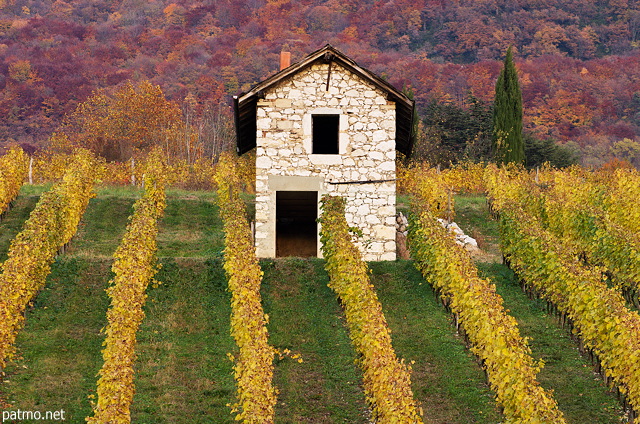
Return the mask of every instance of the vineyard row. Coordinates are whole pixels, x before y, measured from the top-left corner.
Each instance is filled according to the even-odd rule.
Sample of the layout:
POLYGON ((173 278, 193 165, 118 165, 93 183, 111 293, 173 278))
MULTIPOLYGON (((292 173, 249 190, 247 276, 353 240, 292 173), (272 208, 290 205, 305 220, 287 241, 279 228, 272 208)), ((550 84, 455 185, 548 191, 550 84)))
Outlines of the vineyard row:
POLYGON ((80 149, 74 156, 63 179, 42 195, 22 230, 12 241, 8 254, 8 259, 2 264, 0 278, 0 368, 4 368, 7 362, 15 353, 14 343, 17 334, 24 323, 24 312, 28 304, 43 287, 57 252, 70 241, 76 232, 82 215, 93 193, 93 187, 100 165, 90 152, 80 149))
POLYGON ((530 212, 540 207, 541 197, 535 195, 535 189, 527 175, 503 170, 492 170, 494 177, 487 179, 492 204, 499 216, 503 253, 509 264, 531 289, 557 307, 560 312, 568 317, 586 347, 592 351, 600 362, 605 377, 614 381, 634 412, 640 411, 640 315, 626 307, 624 298, 616 288, 609 288, 602 277, 602 272, 596 267, 586 267, 574 253, 566 239, 556 237, 542 226, 540 217, 530 212))
POLYGON ((486 372, 490 385, 503 409, 507 422, 532 422, 565 423, 563 415, 549 391, 543 389, 537 380, 536 375, 542 366, 541 362, 536 363, 525 338, 520 335, 517 322, 504 308, 502 299, 491 281, 480 278, 469 254, 438 221, 436 213, 443 212, 438 205, 447 197, 442 180, 437 173, 425 177, 424 173, 415 173, 412 178, 414 193, 413 213, 411 217, 409 239, 416 266, 439 295, 445 305, 456 316, 456 322, 470 343, 472 352, 479 358, 486 372))
POLYGON ((115 276, 107 290, 111 303, 107 316, 105 347, 102 352, 104 362, 99 372, 100 377, 97 384, 97 403, 94 407, 93 416, 87 418, 87 423, 103 423, 126 424, 130 423, 130 408, 134 393, 134 372, 133 367, 135 358, 136 332, 144 317, 143 307, 146 300, 146 288, 156 272, 156 238, 158 230, 157 222, 165 209, 165 172, 160 155, 156 152, 149 157, 145 174, 145 191, 143 197, 135 202, 133 214, 120 244, 115 253, 112 268, 115 276))
POLYGON ((422 411, 417 408, 411 388, 410 375, 410 366, 397 358, 391 342, 391 334, 373 286, 370 282, 368 268, 356 246, 351 242, 351 236, 345 217, 345 199, 337 196, 324 196, 322 200, 321 233, 322 251, 326 261, 325 267, 330 277, 330 287, 335 291, 343 305, 351 339, 356 350, 361 356, 359 361, 364 374, 363 383, 367 399, 371 405, 375 422, 384 423, 421 423, 422 411))
POLYGON ((273 423, 276 400, 276 391, 272 384, 275 350, 268 342, 268 332, 266 326, 268 318, 264 313, 261 303, 260 288, 263 273, 256 258, 251 231, 246 217, 245 206, 239 196, 240 183, 232 155, 223 154, 220 159, 215 177, 218 189, 218 201, 224 226, 225 237, 224 268, 228 277, 228 286, 232 296, 231 332, 240 351, 234 365, 238 402, 232 406, 232 412, 237 412, 236 420, 246 423, 273 423))

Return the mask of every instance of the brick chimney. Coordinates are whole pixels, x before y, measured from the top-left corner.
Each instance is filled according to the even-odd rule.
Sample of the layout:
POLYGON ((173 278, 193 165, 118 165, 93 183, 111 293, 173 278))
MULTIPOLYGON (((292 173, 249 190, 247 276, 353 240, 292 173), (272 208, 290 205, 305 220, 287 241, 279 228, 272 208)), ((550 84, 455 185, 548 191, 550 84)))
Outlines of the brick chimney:
POLYGON ((289 52, 282 51, 280 55, 280 70, 282 70, 290 66, 291 62, 291 53, 289 52))

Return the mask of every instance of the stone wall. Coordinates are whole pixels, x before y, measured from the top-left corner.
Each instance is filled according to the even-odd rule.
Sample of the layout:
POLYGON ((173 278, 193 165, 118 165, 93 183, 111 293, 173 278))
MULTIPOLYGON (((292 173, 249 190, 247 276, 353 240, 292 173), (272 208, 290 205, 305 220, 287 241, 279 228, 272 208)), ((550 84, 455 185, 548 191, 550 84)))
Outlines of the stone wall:
POLYGON ((275 257, 275 192, 279 190, 308 190, 340 195, 347 198, 346 218, 349 224, 360 229, 363 235, 358 243, 365 260, 393 260, 396 256, 395 229, 395 181, 360 184, 331 184, 342 182, 356 182, 395 179, 395 103, 387 100, 384 92, 336 63, 332 63, 328 88, 329 64, 318 63, 284 80, 268 90, 257 106, 256 196, 256 244, 258 257, 275 257), (339 115, 339 155, 312 154, 312 117, 315 113, 339 115))

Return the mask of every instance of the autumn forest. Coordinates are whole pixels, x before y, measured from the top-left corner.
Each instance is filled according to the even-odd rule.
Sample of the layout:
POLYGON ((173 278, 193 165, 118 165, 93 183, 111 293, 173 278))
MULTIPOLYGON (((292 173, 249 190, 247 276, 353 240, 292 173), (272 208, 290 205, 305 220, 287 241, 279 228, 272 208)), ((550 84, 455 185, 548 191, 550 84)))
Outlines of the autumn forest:
MULTIPOLYGON (((163 128, 188 147, 174 150, 189 160, 198 156, 213 156, 233 142, 231 98, 277 71, 280 50, 290 51, 294 62, 329 42, 362 65, 413 95, 421 118, 415 154, 437 161, 481 158, 488 134, 486 123, 492 107, 494 87, 506 49, 512 44, 523 95, 525 129, 531 145, 560 145, 588 166, 600 166, 616 158, 640 166, 640 0, 457 0, 297 0, 199 0, 193 1, 151 0, 0 0, 0 130, 0 144, 18 143, 31 152, 68 141, 89 145, 111 159, 124 159, 136 149, 136 140, 125 146, 107 140, 106 115, 113 121, 124 111, 114 109, 113 104, 130 104, 135 95, 157 100, 150 112, 174 123, 163 128), (88 124, 87 116, 103 118, 88 124), (105 135, 88 132, 103 128, 105 135)), ((142 138, 158 138, 157 133, 145 133, 142 138)))

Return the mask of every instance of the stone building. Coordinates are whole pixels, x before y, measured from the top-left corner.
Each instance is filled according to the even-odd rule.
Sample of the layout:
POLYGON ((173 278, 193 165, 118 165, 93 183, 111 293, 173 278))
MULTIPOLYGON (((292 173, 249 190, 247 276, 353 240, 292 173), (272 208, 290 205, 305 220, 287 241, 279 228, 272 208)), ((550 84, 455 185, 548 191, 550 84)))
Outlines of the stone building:
POLYGON ((328 44, 295 64, 289 65, 287 56, 281 56, 281 71, 259 83, 248 92, 234 97, 238 155, 256 148, 256 205, 255 228, 256 254, 260 257, 295 256, 321 256, 318 223, 320 197, 326 193, 344 196, 347 200, 346 217, 349 224, 361 231, 358 243, 365 260, 392 260, 396 258, 395 226, 396 204, 396 150, 408 155, 412 146, 413 101, 381 78, 363 68, 328 44))

